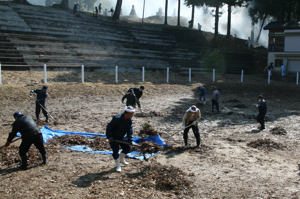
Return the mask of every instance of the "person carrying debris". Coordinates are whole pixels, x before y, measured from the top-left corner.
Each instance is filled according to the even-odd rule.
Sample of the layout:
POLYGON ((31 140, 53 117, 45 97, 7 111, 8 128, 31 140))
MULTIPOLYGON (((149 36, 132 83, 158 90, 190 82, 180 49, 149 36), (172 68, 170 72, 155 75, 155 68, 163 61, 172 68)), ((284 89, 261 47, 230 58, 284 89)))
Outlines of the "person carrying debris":
POLYGON ((108 140, 113 152, 112 156, 115 161, 116 165, 116 170, 117 172, 121 172, 121 168, 120 163, 125 164, 123 165, 128 165, 128 162, 125 161, 125 158, 126 154, 130 152, 133 139, 133 137, 132 118, 135 112, 135 110, 132 106, 128 106, 124 108, 124 113, 114 116, 110 122, 107 126, 106 131, 106 136, 108 140), (119 149, 121 147, 122 150, 119 156, 119 149), (123 142, 121 143, 117 142, 119 141, 123 142))
POLYGON ((188 109, 183 117, 182 121, 183 123, 182 129, 184 130, 183 138, 184 138, 185 147, 187 147, 188 135, 189 129, 192 128, 197 143, 197 147, 200 147, 200 135, 198 126, 198 122, 201 118, 201 114, 200 109, 199 109, 194 105, 188 109))
POLYGON ((43 143, 43 137, 37 125, 31 116, 25 116, 20 112, 15 112, 13 115, 15 121, 12 125, 12 131, 9 135, 6 144, 3 146, 8 147, 11 143, 15 136, 16 136, 17 132, 20 132, 22 136, 22 141, 20 146, 19 147, 19 154, 21 158, 22 163, 19 167, 20 169, 25 170, 27 169, 27 153, 32 144, 34 144, 41 154, 43 160, 42 164, 46 164, 47 163, 46 158, 46 152, 43 143))
POLYGON ((30 95, 31 97, 33 93, 35 93, 37 94, 36 105, 36 117, 38 121, 39 119, 40 109, 41 111, 41 108, 44 115, 46 118, 45 122, 49 122, 47 111, 45 103, 48 95, 47 90, 48 92, 48 85, 47 87, 46 85, 41 88, 43 89, 35 89, 30 91, 30 95))
POLYGON ((140 100, 139 100, 143 94, 143 90, 146 88, 143 86, 138 87, 140 88, 130 88, 127 93, 129 93, 131 89, 132 91, 133 89, 133 92, 136 97, 136 102, 141 113, 143 112, 142 108, 141 107, 140 100))
POLYGON ((206 91, 204 86, 202 85, 200 85, 198 89, 199 89, 200 93, 199 99, 201 103, 202 101, 202 97, 203 99, 203 104, 206 105, 206 91))
POLYGON ((135 108, 136 106, 137 100, 135 95, 133 89, 129 89, 127 93, 128 94, 126 94, 123 96, 121 101, 122 101, 123 104, 126 97, 127 100, 126 103, 126 106, 131 106, 135 108))
POLYGON ((214 110, 214 106, 216 106, 217 112, 221 112, 219 110, 219 105, 218 101, 220 96, 220 92, 223 90, 220 88, 218 88, 218 89, 212 92, 212 111, 214 111, 213 108, 214 110))
POLYGON ((257 107, 259 112, 256 119, 257 119, 257 122, 261 124, 259 125, 261 125, 259 129, 261 130, 265 129, 265 116, 267 112, 267 105, 264 99, 263 100, 263 96, 259 96, 258 98, 258 102, 259 100, 260 104, 255 106, 257 107))

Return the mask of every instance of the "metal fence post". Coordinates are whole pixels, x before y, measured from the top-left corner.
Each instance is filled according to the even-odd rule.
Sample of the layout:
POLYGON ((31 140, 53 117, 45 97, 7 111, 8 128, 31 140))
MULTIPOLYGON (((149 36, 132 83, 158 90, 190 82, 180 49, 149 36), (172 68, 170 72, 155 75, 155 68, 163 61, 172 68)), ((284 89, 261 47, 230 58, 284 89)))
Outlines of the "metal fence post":
POLYGON ((142 67, 142 82, 146 81, 145 80, 144 78, 145 76, 145 67, 142 67))
POLYGON ((189 82, 191 82, 191 68, 189 68, 189 82))
POLYGON ((115 66, 115 80, 117 84, 118 82, 118 66, 115 66))
POLYGON ((298 85, 299 79, 299 72, 297 72, 296 79, 296 85, 298 85))
POLYGON ((2 77, 1 79, 2 74, 1 63, 0 64, 0 86, 2 83, 2 77))
POLYGON ((213 69, 213 82, 215 82, 215 69, 213 69))
POLYGON ((169 67, 167 67, 167 83, 169 83, 169 67))
POLYGON ((241 74, 241 84, 243 81, 243 77, 244 71, 242 69, 241 74))
POLYGON ((81 76, 82 80, 82 83, 84 83, 84 65, 81 65, 81 74, 82 78, 81 76))
POLYGON ((44 83, 47 83, 47 66, 48 65, 44 64, 44 83))
POLYGON ((271 69, 270 71, 269 69, 268 74, 268 84, 270 84, 270 83, 271 69))

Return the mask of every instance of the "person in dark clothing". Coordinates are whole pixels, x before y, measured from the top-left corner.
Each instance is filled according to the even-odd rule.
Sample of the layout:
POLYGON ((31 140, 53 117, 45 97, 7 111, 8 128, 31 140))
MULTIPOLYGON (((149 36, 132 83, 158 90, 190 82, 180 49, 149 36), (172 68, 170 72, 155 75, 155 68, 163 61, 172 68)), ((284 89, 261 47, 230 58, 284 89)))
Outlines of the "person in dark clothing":
POLYGON ((142 97, 143 93, 143 92, 145 88, 144 86, 140 86, 139 88, 130 88, 127 93, 130 93, 130 90, 133 90, 134 95, 135 94, 138 107, 140 111, 140 112, 144 112, 143 111, 141 107, 140 100, 138 100, 142 97))
POLYGON ((96 19, 98 16, 98 9, 99 8, 95 7, 95 11, 96 19))
POLYGON ((41 154, 43 160, 42 164, 46 164, 47 163, 46 158, 46 152, 43 143, 43 137, 37 125, 31 116, 25 116, 20 112, 15 112, 13 116, 15 120, 15 121, 12 125, 12 132, 9 134, 5 147, 8 147, 18 132, 20 132, 22 136, 22 141, 20 146, 19 147, 19 154, 21 158, 22 163, 19 167, 20 169, 25 170, 27 169, 27 153, 32 144, 34 144, 41 154))
POLYGON ((260 123, 260 125, 261 125, 259 129, 262 130, 266 129, 265 128, 265 116, 267 112, 267 105, 264 99, 263 100, 263 96, 259 96, 258 99, 258 101, 261 103, 258 105, 256 105, 258 109, 259 113, 257 116, 257 118, 256 118, 258 123, 260 123))
POLYGON ((33 93, 35 93, 37 94, 36 107, 36 117, 38 121, 39 119, 40 110, 42 109, 43 114, 46 118, 45 122, 49 122, 48 115, 46 111, 47 110, 46 108, 46 104, 45 106, 46 99, 48 95, 47 90, 48 90, 48 86, 43 86, 42 89, 35 89, 30 91, 30 95, 31 97, 33 93))
POLYGON ((219 89, 212 92, 212 112, 215 105, 218 113, 219 111, 219 105, 218 101, 220 96, 220 92, 223 90, 221 88, 217 88, 219 89))
POLYGON ((76 14, 77 13, 78 5, 79 4, 74 4, 73 9, 73 14, 76 14))
POLYGON ((128 162, 125 161, 125 158, 126 154, 130 152, 133 139, 133 137, 132 118, 135 112, 135 110, 132 106, 128 106, 124 108, 124 113, 114 116, 110 122, 107 126, 106 131, 106 136, 113 151, 112 155, 114 160, 115 160, 116 166, 116 171, 120 172, 121 170, 120 162, 125 165, 128 165, 128 162), (129 142, 127 143, 129 144, 122 143, 118 143, 117 141, 129 142), (121 147, 122 150, 119 156, 119 149, 121 147))
POLYGON ((123 104, 126 97, 127 100, 126 103, 126 106, 131 106, 135 108, 136 106, 137 100, 133 90, 134 89, 130 89, 127 94, 126 94, 123 96, 121 101, 122 101, 123 104))
POLYGON ((201 103, 202 99, 203 97, 203 104, 206 105, 206 92, 205 87, 201 85, 202 86, 198 86, 200 87, 198 88, 200 92, 200 94, 199 99, 201 103))

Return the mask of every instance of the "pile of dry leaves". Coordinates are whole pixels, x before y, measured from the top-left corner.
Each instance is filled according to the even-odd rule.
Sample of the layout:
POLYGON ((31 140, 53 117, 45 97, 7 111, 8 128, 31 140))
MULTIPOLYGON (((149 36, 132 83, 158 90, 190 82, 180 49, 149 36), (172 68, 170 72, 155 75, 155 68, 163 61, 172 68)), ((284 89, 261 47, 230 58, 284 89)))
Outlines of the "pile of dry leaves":
POLYGON ((265 149, 263 150, 268 150, 277 149, 282 150, 286 147, 280 143, 277 143, 269 139, 259 139, 255 141, 253 141, 248 143, 247 146, 255 148, 262 150, 265 149))

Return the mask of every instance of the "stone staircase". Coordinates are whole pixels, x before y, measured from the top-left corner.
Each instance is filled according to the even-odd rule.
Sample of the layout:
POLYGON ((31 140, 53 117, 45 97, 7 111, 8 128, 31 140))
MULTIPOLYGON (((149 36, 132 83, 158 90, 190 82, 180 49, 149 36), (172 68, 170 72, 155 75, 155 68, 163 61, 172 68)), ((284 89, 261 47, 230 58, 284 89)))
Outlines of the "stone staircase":
MULTIPOLYGON (((14 4, 9 5, 0 5, 0 61, 4 70, 42 70, 43 65, 47 64, 49 70, 80 70, 80 66, 84 64, 87 71, 109 71, 114 70, 114 66, 119 66, 119 69, 128 71, 139 70, 144 66, 148 70, 154 71, 170 67, 171 70, 179 72, 188 68, 193 68, 194 71, 203 72, 210 70, 201 59, 203 55, 211 48, 210 44, 202 33, 187 28, 152 24, 131 23, 124 21, 115 22, 109 17, 102 16, 97 19, 90 14, 86 13, 80 13, 78 17, 69 12, 55 9, 48 7, 33 6, 14 4)), ((229 58, 228 67, 234 58, 229 58)), ((233 71, 228 70, 229 73, 233 71)))

